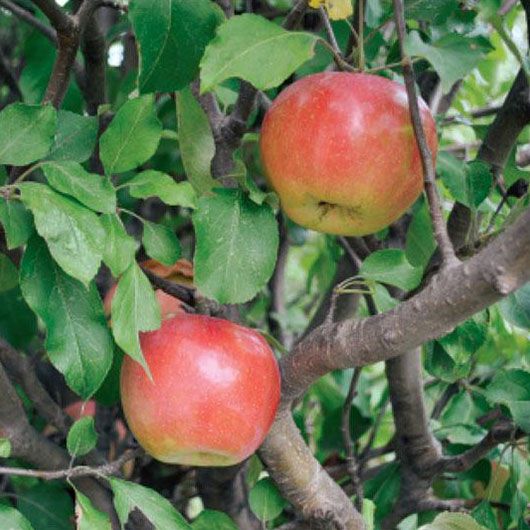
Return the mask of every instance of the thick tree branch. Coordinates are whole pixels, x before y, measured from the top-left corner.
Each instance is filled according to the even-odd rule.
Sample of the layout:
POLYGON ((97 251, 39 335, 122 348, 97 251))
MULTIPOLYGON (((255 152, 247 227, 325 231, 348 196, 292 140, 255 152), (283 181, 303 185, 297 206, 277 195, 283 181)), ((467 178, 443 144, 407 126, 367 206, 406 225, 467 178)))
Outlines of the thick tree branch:
POLYGON ((317 378, 332 370, 365 365, 395 357, 419 346, 427 341, 444 335, 470 316, 494 303, 530 280, 530 254, 527 249, 530 244, 530 211, 526 211, 502 234, 471 259, 447 271, 441 270, 421 292, 401 304, 389 312, 357 321, 350 320, 334 324, 331 330, 321 326, 299 343, 290 355, 281 359, 284 381, 284 400, 289 401, 298 397, 317 378))
POLYGON ((451 268, 442 269, 421 292, 388 312, 357 321, 351 320, 320 326, 298 344, 291 353, 281 359, 282 381, 282 402, 276 420, 262 448, 262 453, 271 474, 288 500, 309 519, 331 517, 339 529, 363 528, 358 512, 353 509, 349 500, 318 464, 305 444, 291 417, 291 405, 316 379, 332 370, 361 366, 396 357, 448 332, 475 313, 494 303, 530 280, 530 211, 526 211, 500 236, 472 258, 451 268))
POLYGON ((388 382, 396 432, 395 443, 396 455, 400 463, 400 493, 391 515, 392 520, 388 528, 395 528, 395 513, 406 511, 429 497, 433 475, 431 471, 433 463, 439 461, 441 457, 441 447, 430 431, 424 402, 422 368, 419 348, 395 358, 388 360, 386 364, 386 373, 388 382))
POLYGON ((431 151, 428 144, 422 122, 417 96, 414 73, 411 60, 405 50, 404 43, 406 32, 403 0, 393 0, 395 19, 403 66, 403 71, 409 104, 409 108, 415 136, 420 153, 424 175, 425 189, 429 205, 435 237, 445 265, 449 266, 458 262, 452 243, 448 236, 447 229, 443 216, 440 200, 435 181, 435 169, 431 151))

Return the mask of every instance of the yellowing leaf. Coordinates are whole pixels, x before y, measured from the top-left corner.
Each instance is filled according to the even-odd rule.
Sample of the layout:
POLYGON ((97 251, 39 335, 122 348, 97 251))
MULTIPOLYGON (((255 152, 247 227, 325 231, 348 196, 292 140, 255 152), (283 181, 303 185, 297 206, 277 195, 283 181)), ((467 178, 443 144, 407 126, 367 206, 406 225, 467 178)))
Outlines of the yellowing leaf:
POLYGON ((347 18, 353 14, 353 10, 351 0, 309 0, 309 6, 316 9, 323 5, 329 16, 331 20, 339 20, 347 18))

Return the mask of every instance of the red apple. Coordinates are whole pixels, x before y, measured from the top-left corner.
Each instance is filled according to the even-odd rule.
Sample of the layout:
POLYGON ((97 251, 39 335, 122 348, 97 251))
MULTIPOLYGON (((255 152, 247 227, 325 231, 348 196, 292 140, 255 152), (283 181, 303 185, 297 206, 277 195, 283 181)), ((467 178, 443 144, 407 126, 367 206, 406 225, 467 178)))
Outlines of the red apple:
MULTIPOLYGON (((403 85, 379 76, 338 72, 326 72, 305 77, 292 84, 278 96, 265 116, 260 136, 260 149, 265 172, 270 183, 279 196, 283 209, 290 218, 301 225, 324 233, 358 236, 379 231, 399 218, 417 198, 423 189, 423 174, 421 162, 410 118, 406 91, 403 85)), ((423 125, 434 160, 437 148, 436 126, 427 105, 419 101, 423 125)))
POLYGON ((121 373, 121 393, 123 409, 130 429, 147 452, 162 462, 199 466, 226 466, 233 465, 247 458, 260 446, 273 421, 280 398, 280 374, 274 354, 263 337, 258 332, 219 318, 184 313, 164 321, 159 330, 141 334, 140 340, 142 349, 153 378, 152 382, 140 364, 125 355, 121 373))

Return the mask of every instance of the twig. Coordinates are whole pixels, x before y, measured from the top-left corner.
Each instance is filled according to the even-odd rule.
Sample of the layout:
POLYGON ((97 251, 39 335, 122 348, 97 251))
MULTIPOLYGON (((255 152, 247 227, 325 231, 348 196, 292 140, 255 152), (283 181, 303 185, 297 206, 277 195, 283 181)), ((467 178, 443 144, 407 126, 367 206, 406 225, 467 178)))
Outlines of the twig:
POLYGON ((346 237, 342 236, 338 236, 338 240, 341 245, 350 259, 353 265, 358 269, 362 266, 362 261, 358 255, 358 253, 351 247, 350 243, 346 237))
MULTIPOLYGON (((474 118, 480 118, 495 115, 503 107, 500 105, 493 106, 489 106, 477 109, 468 113, 469 117, 474 118)), ((445 117, 442 122, 442 125, 446 125, 465 118, 464 116, 456 115, 451 115, 445 117)))
POLYGON ((327 13, 322 4, 319 8, 319 13, 323 23, 331 45, 335 51, 337 55, 342 56, 342 53, 337 41, 327 13))
POLYGON ((0 360, 12 377, 14 377, 28 395, 39 414, 47 421, 59 429, 62 434, 66 435, 72 422, 57 403, 52 399, 41 383, 36 374, 30 358, 18 352, 4 339, 0 338, 0 360))
POLYGON ((404 45, 406 31, 405 24, 403 0, 393 0, 395 18, 400 49, 403 65, 403 70, 411 118, 417 143, 421 156, 425 185, 425 189, 429 204, 435 236, 445 265, 450 266, 459 262, 448 234, 446 225, 443 216, 439 197, 435 181, 435 170, 433 160, 422 123, 417 97, 414 73, 412 67, 411 61, 406 52, 404 45))
POLYGON ((94 467, 82 465, 60 470, 49 471, 34 469, 28 469, 12 467, 0 467, 0 475, 20 476, 33 477, 45 480, 70 479, 78 477, 86 477, 90 476, 103 477, 116 474, 125 463, 142 455, 143 451, 141 448, 125 451, 118 459, 110 463, 94 467))
POLYGON ((364 37, 364 16, 365 0, 358 0, 358 12, 357 10, 358 18, 358 27, 357 31, 358 37, 358 66, 361 71, 364 71, 365 67, 364 37))
POLYGON ((74 25, 72 18, 53 0, 33 0, 33 2, 46 16, 50 21, 52 25, 58 33, 70 33, 74 25))
POLYGON ((168 294, 177 298, 184 304, 185 308, 188 312, 196 312, 192 306, 195 305, 195 289, 191 287, 186 287, 184 286, 158 276, 146 268, 144 267, 140 267, 147 277, 154 286, 162 290, 168 294))
POLYGON ((295 29, 298 25, 302 18, 307 8, 307 0, 298 0, 297 2, 287 16, 282 25, 286 29, 295 29))
POLYGON ((56 42, 56 33, 54 29, 42 22, 30 12, 10 0, 0 0, 0 6, 11 12, 20 19, 34 27, 47 38, 54 43, 56 42))
POLYGON ((525 434, 522 430, 518 429, 509 421, 502 420, 494 425, 480 442, 463 453, 455 456, 442 459, 438 465, 441 467, 440 472, 462 472, 469 469, 498 445, 525 436, 525 434))
POLYGON ((346 450, 346 462, 347 468, 356 496, 355 501, 355 505, 358 510, 362 512, 363 498, 363 488, 359 473, 359 467, 353 441, 351 435, 351 417, 352 401, 356 394, 356 388, 358 383, 362 368, 356 368, 354 370, 347 395, 343 405, 341 417, 341 428, 343 443, 346 450))
POLYGON ((336 51, 333 45, 329 44, 325 39, 319 38, 318 42, 322 44, 326 49, 328 49, 333 56, 333 58, 337 66, 340 70, 352 72, 358 72, 359 70, 348 63, 343 57, 341 53, 336 51))
POLYGON ((361 452, 359 458, 360 461, 361 475, 363 474, 363 470, 370 459, 392 451, 394 448, 394 440, 392 440, 386 445, 380 448, 372 449, 374 443, 381 424, 386 412, 389 401, 389 396, 381 406, 377 414, 365 446, 361 452))

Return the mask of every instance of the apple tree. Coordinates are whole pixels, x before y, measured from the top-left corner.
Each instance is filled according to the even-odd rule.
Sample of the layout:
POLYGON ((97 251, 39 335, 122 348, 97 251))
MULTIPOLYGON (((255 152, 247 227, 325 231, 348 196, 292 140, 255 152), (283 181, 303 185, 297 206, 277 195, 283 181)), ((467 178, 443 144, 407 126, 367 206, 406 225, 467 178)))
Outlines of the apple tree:
POLYGON ((0 529, 34 530, 183 529, 491 530, 530 529, 530 217, 528 188, 530 159, 530 0, 130 0, 0 0, 0 529), (251 379, 234 395, 219 390, 232 376, 230 354, 237 351, 239 367, 251 379), (174 323, 189 321, 208 346, 200 347, 174 323), (226 361, 197 359, 207 348, 228 351, 226 361), (256 359, 258 348, 272 352, 267 370, 256 359), (174 443, 187 446, 187 460, 173 458, 174 443), (214 459, 206 449, 219 442, 224 456, 214 459), (206 400, 199 415, 189 411, 200 396, 206 400), (159 365, 183 351, 180 365, 159 365), (212 318, 232 335, 208 327, 212 318), (201 372, 207 372, 213 387, 204 388, 201 372))

